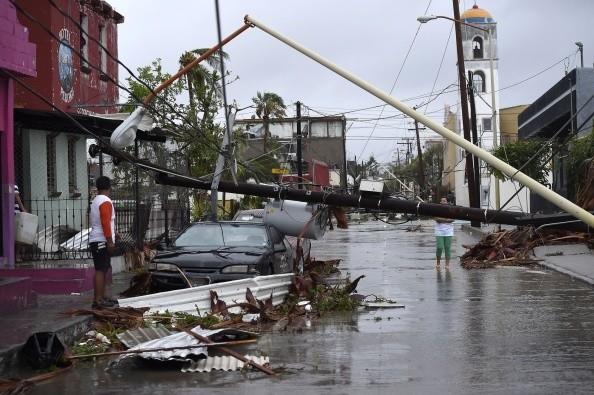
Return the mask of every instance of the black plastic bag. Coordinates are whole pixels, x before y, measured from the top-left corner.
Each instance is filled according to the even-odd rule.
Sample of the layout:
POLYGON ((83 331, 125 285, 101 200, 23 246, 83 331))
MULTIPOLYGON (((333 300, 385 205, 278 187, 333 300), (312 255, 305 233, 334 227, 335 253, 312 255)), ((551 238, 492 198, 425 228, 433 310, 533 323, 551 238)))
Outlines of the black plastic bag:
POLYGON ((64 355, 65 347, 55 332, 39 332, 30 336, 21 351, 22 355, 29 366, 35 369, 46 369, 53 365, 57 365, 64 355))

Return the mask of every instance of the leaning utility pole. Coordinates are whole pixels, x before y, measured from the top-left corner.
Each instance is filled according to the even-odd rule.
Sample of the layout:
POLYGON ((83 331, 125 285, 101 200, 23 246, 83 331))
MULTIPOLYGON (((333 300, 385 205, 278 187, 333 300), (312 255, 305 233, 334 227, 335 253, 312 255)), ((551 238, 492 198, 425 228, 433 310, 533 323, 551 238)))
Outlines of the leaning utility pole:
MULTIPOLYGON (((221 150, 217 159, 214 175, 211 184, 211 221, 217 221, 218 203, 218 188, 222 173, 224 172, 224 167, 226 159, 229 157, 232 136, 230 135, 235 119, 235 115, 231 106, 227 109, 225 109, 227 113, 227 127, 223 135, 223 140, 221 150)), ((233 167, 231 169, 233 177, 236 182, 233 167)))
MULTIPOLYGON (((457 51, 458 75, 459 81, 462 112, 462 122, 464 139, 471 142, 468 107, 468 95, 465 80, 465 74, 464 57, 462 43, 461 25, 458 21, 460 20, 460 15, 458 1, 460 0, 453 0, 453 8, 454 14, 457 51)), ((475 208, 480 208, 477 197, 475 193, 476 191, 474 175, 474 169, 472 155, 466 151, 466 159, 465 164, 466 174, 468 181, 468 186, 469 206, 475 208)))
MULTIPOLYGON (((415 127, 414 129, 416 134, 417 150, 418 159, 419 165, 418 163, 419 181, 419 193, 422 198, 425 198, 425 192, 426 188, 425 179, 425 170, 423 160, 422 150, 420 141, 419 128, 418 122, 416 119, 414 122, 415 127)), ((416 106, 412 108, 416 111, 416 106)))

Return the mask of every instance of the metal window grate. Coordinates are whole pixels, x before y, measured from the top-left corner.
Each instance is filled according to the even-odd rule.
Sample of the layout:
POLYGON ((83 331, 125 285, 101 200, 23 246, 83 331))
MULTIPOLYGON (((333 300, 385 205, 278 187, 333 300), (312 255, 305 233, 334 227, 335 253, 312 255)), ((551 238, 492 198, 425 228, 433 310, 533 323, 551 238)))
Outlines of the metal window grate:
POLYGON ((46 137, 46 150, 47 152, 46 157, 47 187, 48 194, 52 194, 57 191, 56 166, 56 143, 55 136, 48 134, 46 137))

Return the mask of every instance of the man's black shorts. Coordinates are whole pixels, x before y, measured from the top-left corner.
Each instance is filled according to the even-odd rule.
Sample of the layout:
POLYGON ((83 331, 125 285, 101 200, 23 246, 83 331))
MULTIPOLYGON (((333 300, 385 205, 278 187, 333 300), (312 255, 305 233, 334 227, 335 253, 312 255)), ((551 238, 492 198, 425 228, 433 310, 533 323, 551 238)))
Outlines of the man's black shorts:
POLYGON ((90 242, 90 248, 93 259, 94 265, 96 271, 107 272, 111 267, 111 257, 107 249, 105 242, 90 242))

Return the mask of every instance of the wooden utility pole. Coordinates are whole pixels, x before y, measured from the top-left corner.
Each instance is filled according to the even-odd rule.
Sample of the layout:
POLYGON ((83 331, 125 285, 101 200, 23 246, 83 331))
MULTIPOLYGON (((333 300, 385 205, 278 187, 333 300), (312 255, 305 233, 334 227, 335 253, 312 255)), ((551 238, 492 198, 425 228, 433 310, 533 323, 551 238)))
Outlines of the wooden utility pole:
MULTIPOLYGON (((473 143, 478 146, 480 146, 478 135, 477 124, 476 110, 475 103, 475 91, 473 83, 473 72, 468 70, 468 86, 469 98, 471 121, 472 135, 473 143)), ((473 165, 475 184, 475 195, 480 203, 480 182, 481 178, 480 173, 479 159, 475 156, 472 156, 473 160, 473 165)), ((480 226, 480 223, 476 222, 470 224, 473 226, 480 226)))
MULTIPOLYGON (((460 95, 462 111, 462 122, 464 139, 471 142, 468 106, 468 95, 465 80, 465 74, 464 57, 462 43, 462 36, 460 20, 460 16, 458 0, 453 0, 453 7, 456 38, 457 53, 458 73, 460 91, 460 95)), ((476 191, 474 175, 474 168, 472 155, 466 152, 466 159, 465 164, 466 174, 468 181, 469 206, 475 208, 480 208, 479 202, 475 193, 476 191)), ((472 225, 475 226, 476 222, 472 225)))

